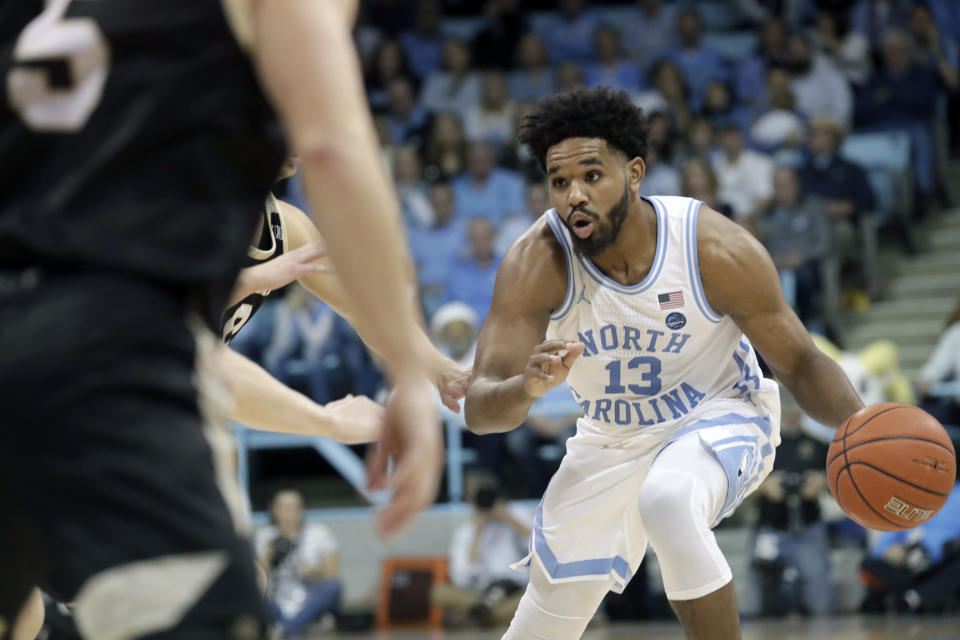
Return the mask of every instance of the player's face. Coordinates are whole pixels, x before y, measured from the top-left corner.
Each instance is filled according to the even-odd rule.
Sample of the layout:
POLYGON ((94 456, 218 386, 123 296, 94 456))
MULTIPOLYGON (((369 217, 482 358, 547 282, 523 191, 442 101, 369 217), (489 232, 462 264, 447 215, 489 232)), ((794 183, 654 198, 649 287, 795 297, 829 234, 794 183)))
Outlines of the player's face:
POLYGON ((638 158, 627 162, 622 153, 610 150, 603 139, 570 138, 550 148, 547 153, 546 162, 550 198, 559 215, 571 231, 575 250, 586 257, 595 257, 616 242, 643 174, 643 161, 638 158))

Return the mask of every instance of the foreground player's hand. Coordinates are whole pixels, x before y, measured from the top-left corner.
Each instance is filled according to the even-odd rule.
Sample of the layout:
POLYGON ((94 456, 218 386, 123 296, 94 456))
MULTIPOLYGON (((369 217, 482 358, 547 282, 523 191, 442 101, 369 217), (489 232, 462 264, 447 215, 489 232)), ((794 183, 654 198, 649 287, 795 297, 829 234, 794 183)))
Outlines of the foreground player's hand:
POLYGON ((330 436, 333 440, 346 444, 359 444, 373 442, 379 440, 383 432, 385 408, 366 397, 348 395, 342 399, 326 404, 325 408, 330 415, 333 424, 330 436))
POLYGON ((373 447, 368 462, 368 485, 371 489, 384 488, 394 490, 391 503, 378 514, 377 527, 381 536, 388 537, 397 534, 415 514, 432 503, 435 498, 443 465, 442 452, 442 430, 437 428, 434 392, 423 379, 399 384, 387 407, 383 436, 378 444, 373 447), (390 460, 394 465, 388 469, 390 460))
POLYGON ((529 358, 523 373, 524 388, 526 393, 532 397, 539 397, 565 380, 575 360, 583 353, 585 345, 578 341, 548 340, 535 347, 533 352, 529 358))
POLYGON ((239 300, 254 292, 268 291, 282 288, 288 284, 312 273, 332 272, 332 268, 317 263, 318 260, 326 255, 325 245, 320 241, 306 244, 276 258, 242 270, 237 286, 232 298, 239 300))
POLYGON ((464 398, 467 392, 472 368, 460 366, 448 358, 444 357, 438 363, 435 370, 435 384, 440 394, 441 400, 444 406, 455 413, 460 413, 459 401, 464 398))

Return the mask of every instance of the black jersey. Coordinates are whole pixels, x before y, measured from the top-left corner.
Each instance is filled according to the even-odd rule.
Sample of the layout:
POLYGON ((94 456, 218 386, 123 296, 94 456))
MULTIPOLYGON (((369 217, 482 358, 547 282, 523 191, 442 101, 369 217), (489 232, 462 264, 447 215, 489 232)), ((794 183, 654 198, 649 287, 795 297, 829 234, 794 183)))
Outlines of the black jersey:
POLYGON ((80 267, 122 271, 169 283, 173 288, 201 291, 208 320, 215 325, 255 228, 256 213, 277 174, 284 155, 282 133, 254 75, 250 61, 235 39, 220 0, 18 0, 0 3, 0 268, 30 265, 80 267))
MULTIPOLYGON (((275 258, 287 252, 287 237, 285 221, 277 200, 271 193, 262 207, 262 228, 254 244, 249 246, 244 266, 249 267, 275 258)), ((262 305, 265 297, 270 294, 270 290, 252 293, 224 311, 221 321, 221 337, 227 344, 231 341, 262 305)))

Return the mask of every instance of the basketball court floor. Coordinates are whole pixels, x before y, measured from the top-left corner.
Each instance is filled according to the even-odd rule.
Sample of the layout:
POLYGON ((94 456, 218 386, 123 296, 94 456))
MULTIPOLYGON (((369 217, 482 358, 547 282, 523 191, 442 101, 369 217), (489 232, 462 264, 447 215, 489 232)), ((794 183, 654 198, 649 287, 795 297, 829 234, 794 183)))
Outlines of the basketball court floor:
MULTIPOLYGON (((743 640, 960 640, 960 618, 895 618, 851 616, 810 620, 754 621, 744 623, 743 640)), ((588 629, 582 640, 685 640, 679 624, 661 623, 633 625, 614 625, 588 629)), ((314 636, 318 638, 338 638, 356 640, 500 640, 503 630, 484 632, 437 632, 427 631, 387 632, 363 635, 349 634, 314 636)))

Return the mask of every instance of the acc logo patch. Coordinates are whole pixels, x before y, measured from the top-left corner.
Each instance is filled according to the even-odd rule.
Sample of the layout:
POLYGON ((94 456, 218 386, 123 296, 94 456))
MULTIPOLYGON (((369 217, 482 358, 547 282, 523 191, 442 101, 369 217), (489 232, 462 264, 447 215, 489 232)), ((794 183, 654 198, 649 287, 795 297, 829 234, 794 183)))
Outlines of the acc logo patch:
POLYGON ((673 312, 666 316, 666 326, 672 330, 678 330, 684 327, 687 321, 687 320, 684 314, 679 312, 673 312))

